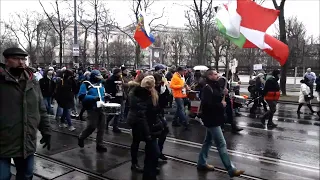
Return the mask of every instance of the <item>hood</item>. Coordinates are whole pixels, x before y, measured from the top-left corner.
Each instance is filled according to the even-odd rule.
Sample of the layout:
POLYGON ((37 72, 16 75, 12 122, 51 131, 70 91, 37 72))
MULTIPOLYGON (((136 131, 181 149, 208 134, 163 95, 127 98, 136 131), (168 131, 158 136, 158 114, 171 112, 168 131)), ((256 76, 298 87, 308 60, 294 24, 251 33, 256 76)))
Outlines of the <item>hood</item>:
POLYGON ((135 87, 140 85, 138 82, 134 81, 129 81, 128 83, 129 87, 135 87))
POLYGON ((134 88, 133 93, 134 96, 138 98, 143 100, 147 100, 149 97, 150 99, 151 93, 150 91, 146 89, 141 87, 142 86, 136 86, 138 87, 134 88))

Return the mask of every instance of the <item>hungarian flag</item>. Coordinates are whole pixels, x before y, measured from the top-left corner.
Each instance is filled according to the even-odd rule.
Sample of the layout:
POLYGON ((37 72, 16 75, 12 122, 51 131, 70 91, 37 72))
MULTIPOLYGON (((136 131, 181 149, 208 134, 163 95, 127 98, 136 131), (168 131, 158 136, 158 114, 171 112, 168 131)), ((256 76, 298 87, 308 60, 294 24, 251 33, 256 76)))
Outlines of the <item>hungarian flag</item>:
POLYGON ((241 48, 259 48, 263 50, 278 61, 280 65, 284 65, 289 55, 289 49, 287 45, 273 37, 267 34, 266 35, 266 30, 275 22, 280 12, 277 10, 265 8, 257 4, 253 1, 249 0, 229 0, 230 3, 222 5, 217 8, 216 20, 216 24, 220 32, 228 39, 236 45, 241 48))
POLYGON ((150 46, 155 40, 154 36, 150 33, 149 21, 148 21, 147 17, 146 17, 144 12, 141 12, 139 15, 139 21, 136 28, 134 36, 134 38, 142 49, 144 49, 150 46))

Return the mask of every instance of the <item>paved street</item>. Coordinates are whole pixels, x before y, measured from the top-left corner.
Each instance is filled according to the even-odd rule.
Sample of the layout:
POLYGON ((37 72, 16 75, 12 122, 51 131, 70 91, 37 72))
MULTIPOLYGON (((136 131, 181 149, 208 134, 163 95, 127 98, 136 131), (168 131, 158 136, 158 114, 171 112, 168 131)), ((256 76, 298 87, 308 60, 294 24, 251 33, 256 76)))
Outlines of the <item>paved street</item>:
MULTIPOLYGON (((230 130, 230 126, 226 126, 224 134, 227 142, 227 146, 232 160, 237 167, 246 171, 244 176, 236 179, 319 179, 319 132, 320 122, 317 116, 313 115, 307 115, 308 111, 299 118, 296 113, 296 105, 279 104, 277 113, 274 119, 278 126, 276 129, 266 129, 260 123, 258 117, 250 117, 247 108, 242 109, 242 116, 236 118, 239 125, 245 129, 238 134, 232 134, 230 130)), ((129 179, 136 180, 141 179, 141 175, 131 172, 130 167, 130 150, 131 138, 130 131, 126 124, 120 124, 124 133, 118 134, 114 134, 110 129, 105 135, 105 141, 108 146, 108 152, 104 154, 97 153, 95 149, 95 133, 87 141, 84 149, 77 147, 77 136, 85 126, 85 123, 78 120, 73 120, 73 124, 77 129, 73 132, 58 127, 55 122, 53 116, 51 116, 51 122, 54 130, 53 135, 52 151, 48 151, 39 146, 37 152, 35 173, 38 178, 42 179, 86 179, 90 180, 103 179, 111 179, 124 180, 129 179)), ((209 156, 209 163, 216 167, 216 171, 207 173, 198 172, 195 166, 205 133, 205 129, 196 120, 191 120, 191 131, 185 131, 181 128, 172 128, 170 124, 170 133, 165 145, 164 152, 170 159, 168 162, 161 165, 161 172, 159 179, 167 180, 172 179, 190 180, 197 179, 207 180, 212 179, 229 179, 217 152, 216 147, 212 146, 209 156)), ((174 109, 167 109, 167 120, 171 123, 174 111, 174 109)), ((140 164, 143 165, 143 151, 140 154, 140 164)), ((145 147, 141 142, 141 151, 145 147)))

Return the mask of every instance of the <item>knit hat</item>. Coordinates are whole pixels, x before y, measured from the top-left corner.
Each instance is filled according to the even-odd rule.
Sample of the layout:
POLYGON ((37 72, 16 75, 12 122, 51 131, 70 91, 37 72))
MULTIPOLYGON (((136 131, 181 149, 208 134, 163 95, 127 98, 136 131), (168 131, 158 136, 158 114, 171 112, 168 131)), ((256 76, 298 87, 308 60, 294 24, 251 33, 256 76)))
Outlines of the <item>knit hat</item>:
POLYGON ((145 77, 144 77, 141 83, 141 87, 146 88, 151 88, 155 87, 155 78, 152 76, 147 76, 145 77))

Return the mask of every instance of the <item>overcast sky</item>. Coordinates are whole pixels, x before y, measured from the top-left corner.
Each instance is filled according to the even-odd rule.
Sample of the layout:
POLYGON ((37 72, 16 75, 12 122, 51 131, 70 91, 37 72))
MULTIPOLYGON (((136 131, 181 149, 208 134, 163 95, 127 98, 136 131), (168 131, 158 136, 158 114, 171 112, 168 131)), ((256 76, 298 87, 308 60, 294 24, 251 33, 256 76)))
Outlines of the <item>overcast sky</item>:
MULTIPOLYGON (((319 32, 320 16, 319 12, 320 8, 320 4, 319 0, 287 0, 285 7, 285 17, 295 16, 304 23, 307 29, 307 34, 310 35, 319 36, 319 32)), ((187 22, 184 16, 187 6, 194 2, 191 0, 177 0, 173 1, 167 0, 160 0, 162 1, 157 1, 151 6, 150 10, 154 13, 161 14, 163 7, 165 7, 165 11, 163 19, 156 21, 159 23, 165 24, 168 22, 169 26, 183 27, 187 22)), ((9 19, 11 14, 29 9, 31 11, 35 10, 36 11, 42 12, 42 8, 37 0, 0 0, 1 11, 1 20, 5 21, 9 19)), ((104 2, 111 11, 112 15, 121 26, 125 26, 133 22, 132 19, 134 18, 130 9, 132 6, 132 0, 104 0, 104 2)), ((53 12, 53 9, 49 2, 55 2, 51 0, 42 0, 44 5, 48 12, 53 12)), ((263 4, 263 6, 269 8, 273 8, 273 4, 271 0, 266 0, 263 4)), ((267 32, 270 34, 274 34, 277 21, 267 32)), ((223 2, 214 0, 214 4, 218 5, 223 2)), ((280 4, 280 0, 276 1, 280 4)), ((71 0, 71 5, 73 2, 71 0)))

